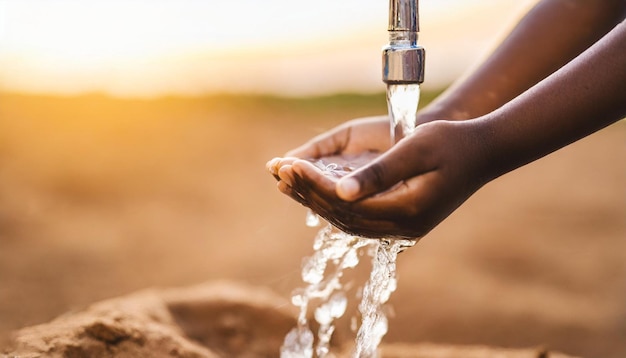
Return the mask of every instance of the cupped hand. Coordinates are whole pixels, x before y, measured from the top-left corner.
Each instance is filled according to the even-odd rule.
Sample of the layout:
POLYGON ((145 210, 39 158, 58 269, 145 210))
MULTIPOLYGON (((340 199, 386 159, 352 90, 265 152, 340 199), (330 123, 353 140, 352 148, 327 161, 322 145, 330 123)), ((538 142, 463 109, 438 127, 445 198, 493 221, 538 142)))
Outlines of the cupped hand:
POLYGON ((420 238, 434 228, 489 179, 486 143, 481 137, 479 127, 481 121, 471 120, 460 122, 436 121, 418 126, 414 134, 402 140, 392 148, 363 166, 341 177, 329 175, 309 161, 293 158, 284 161, 276 160, 273 168, 279 179, 278 187, 280 191, 309 207, 337 227, 348 233, 373 238, 420 238))
MULTIPOLYGON (((267 169, 279 182, 279 188, 283 182, 291 186, 293 182, 293 172, 291 166, 296 160, 303 159, 316 162, 318 166, 333 163, 338 165, 346 171, 350 171, 367 163, 391 146, 390 129, 390 124, 387 116, 361 118, 349 121, 329 131, 315 137, 299 147, 288 152, 283 157, 271 159, 267 164, 267 169)), ((297 201, 299 198, 294 197, 297 201)))

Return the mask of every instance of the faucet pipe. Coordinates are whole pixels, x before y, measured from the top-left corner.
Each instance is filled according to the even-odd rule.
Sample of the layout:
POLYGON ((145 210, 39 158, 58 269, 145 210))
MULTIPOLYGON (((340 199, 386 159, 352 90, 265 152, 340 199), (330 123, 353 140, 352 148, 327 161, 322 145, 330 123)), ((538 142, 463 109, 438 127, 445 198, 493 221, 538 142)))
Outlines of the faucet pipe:
POLYGON ((419 21, 418 0, 390 0, 389 5, 389 44, 383 48, 383 82, 390 84, 421 84, 424 80, 424 66, 425 52, 422 46, 417 45, 417 41, 419 29, 419 21))
POLYGON ((419 23, 418 0, 391 0, 389 4, 389 24, 388 31, 396 31, 419 32, 419 23))

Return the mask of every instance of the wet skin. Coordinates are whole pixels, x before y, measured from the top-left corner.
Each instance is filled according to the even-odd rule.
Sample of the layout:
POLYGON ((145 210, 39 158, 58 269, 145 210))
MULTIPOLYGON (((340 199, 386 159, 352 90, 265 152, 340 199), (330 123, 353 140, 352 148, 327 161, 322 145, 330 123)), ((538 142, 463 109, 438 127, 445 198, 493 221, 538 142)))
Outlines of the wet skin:
POLYGON ((268 170, 277 178, 279 190, 312 209, 334 225, 349 233, 376 238, 388 237, 417 238, 424 236, 480 188, 491 180, 550 153, 626 117, 626 26, 623 21, 626 14, 626 1, 582 1, 544 0, 534 7, 506 39, 483 64, 418 113, 418 125, 412 134, 389 149, 389 124, 386 116, 352 120, 315 138, 285 155, 268 162, 268 170), (359 168, 340 178, 327 175, 309 161, 326 157, 353 159, 366 153, 371 156, 359 168))

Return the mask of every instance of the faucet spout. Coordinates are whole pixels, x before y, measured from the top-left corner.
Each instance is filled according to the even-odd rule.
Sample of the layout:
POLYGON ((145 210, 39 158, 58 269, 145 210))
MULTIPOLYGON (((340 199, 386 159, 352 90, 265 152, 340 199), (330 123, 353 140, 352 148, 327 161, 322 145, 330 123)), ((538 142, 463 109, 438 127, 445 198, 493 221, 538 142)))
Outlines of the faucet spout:
POLYGON ((423 48, 417 45, 417 41, 419 29, 419 19, 418 0, 390 0, 389 5, 389 44, 383 48, 383 82, 390 84, 421 84, 424 80, 424 66, 425 52, 423 48))
POLYGON ((389 4, 389 24, 388 31, 396 31, 419 32, 419 19, 418 0, 391 0, 389 4))

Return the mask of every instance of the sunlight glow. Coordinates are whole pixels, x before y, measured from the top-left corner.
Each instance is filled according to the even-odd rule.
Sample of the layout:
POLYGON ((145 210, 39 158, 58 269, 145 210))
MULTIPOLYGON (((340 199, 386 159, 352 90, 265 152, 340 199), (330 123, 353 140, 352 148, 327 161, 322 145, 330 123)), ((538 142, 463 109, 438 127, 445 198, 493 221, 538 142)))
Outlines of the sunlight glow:
MULTIPOLYGON (((71 0, 40 1, 36 0, 0 0, 0 90, 72 93, 87 91, 103 91, 120 95, 156 95, 166 93, 196 93, 217 91, 288 92, 307 93, 348 90, 382 90, 379 78, 379 49, 386 42, 387 0, 318 0, 314 2, 279 0, 202 1, 198 0, 135 0, 131 1, 71 0)), ((421 1, 423 39, 432 43, 450 31, 426 32, 429 24, 466 13, 469 2, 460 0, 421 1)), ((478 8, 477 3, 498 4, 496 0, 473 1, 473 8, 478 8)))

